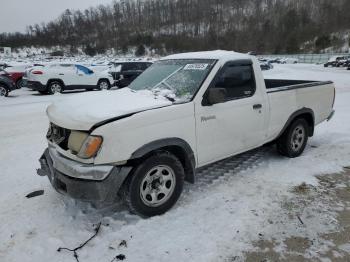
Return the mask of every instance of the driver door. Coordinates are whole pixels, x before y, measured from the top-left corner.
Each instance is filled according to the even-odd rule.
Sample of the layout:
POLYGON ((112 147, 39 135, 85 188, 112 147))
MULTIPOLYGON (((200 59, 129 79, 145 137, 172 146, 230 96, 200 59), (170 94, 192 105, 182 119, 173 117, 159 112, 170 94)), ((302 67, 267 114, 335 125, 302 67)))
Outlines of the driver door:
POLYGON ((196 104, 196 129, 198 160, 199 165, 202 166, 253 148, 260 146, 264 138, 264 123, 267 112, 267 106, 263 95, 258 92, 255 81, 253 66, 251 60, 244 60, 240 61, 234 61, 226 63, 222 69, 217 74, 207 91, 212 88, 217 88, 224 89, 225 96, 222 103, 212 104, 205 103, 205 94, 202 104, 196 104))

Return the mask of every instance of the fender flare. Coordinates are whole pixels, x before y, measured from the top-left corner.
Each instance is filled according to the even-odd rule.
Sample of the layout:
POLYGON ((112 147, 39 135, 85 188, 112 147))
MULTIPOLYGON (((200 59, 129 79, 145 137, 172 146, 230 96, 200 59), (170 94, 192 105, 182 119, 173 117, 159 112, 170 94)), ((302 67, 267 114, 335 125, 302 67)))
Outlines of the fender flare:
POLYGON ((55 81, 57 81, 63 84, 63 89, 64 89, 66 85, 65 84, 63 80, 58 78, 59 79, 55 78, 52 78, 48 79, 46 86, 48 88, 50 82, 55 81))
POLYGON ((296 111, 290 116, 280 132, 277 137, 277 139, 282 136, 282 135, 291 123, 297 118, 302 115, 310 115, 312 118, 312 123, 311 123, 308 121, 310 127, 310 131, 309 136, 312 137, 314 133, 315 119, 314 112, 312 109, 304 107, 296 111))
POLYGON ((163 149, 169 151, 179 158, 179 159, 183 165, 185 172, 185 180, 191 183, 195 183, 195 172, 196 162, 194 153, 191 147, 185 140, 178 138, 163 138, 165 139, 156 140, 152 142, 146 144, 141 147, 134 152, 131 157, 130 160, 140 159, 154 151, 163 149))
POLYGON ((111 83, 109 79, 105 77, 100 77, 102 78, 99 78, 96 84, 96 86, 97 88, 100 82, 101 81, 107 81, 109 86, 108 89, 111 89, 113 85, 113 83, 111 83))

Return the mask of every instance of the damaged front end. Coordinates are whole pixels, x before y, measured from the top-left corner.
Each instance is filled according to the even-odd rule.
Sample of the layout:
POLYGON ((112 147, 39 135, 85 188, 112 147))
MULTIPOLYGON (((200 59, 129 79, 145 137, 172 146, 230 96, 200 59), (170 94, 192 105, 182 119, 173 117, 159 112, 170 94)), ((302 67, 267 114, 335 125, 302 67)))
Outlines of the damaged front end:
POLYGON ((38 176, 47 176, 52 185, 59 193, 67 195, 75 199, 92 202, 112 202, 116 199, 117 194, 125 179, 130 172, 132 168, 126 166, 118 167, 110 165, 97 165, 80 163, 66 158, 58 153, 53 147, 48 147, 39 160, 41 167, 37 171, 38 176))

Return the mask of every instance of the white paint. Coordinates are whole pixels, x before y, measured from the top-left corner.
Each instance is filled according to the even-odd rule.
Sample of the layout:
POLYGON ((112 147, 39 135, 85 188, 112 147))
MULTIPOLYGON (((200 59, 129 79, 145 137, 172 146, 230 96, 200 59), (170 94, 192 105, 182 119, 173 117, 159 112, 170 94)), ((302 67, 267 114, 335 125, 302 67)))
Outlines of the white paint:
MULTIPOLYGON (((95 124, 107 119, 145 110, 147 111, 107 124, 93 131, 94 135, 102 136, 104 140, 101 150, 94 160, 96 164, 107 164, 127 161, 133 153, 143 146, 154 141, 169 138, 178 138, 187 142, 191 147, 197 159, 196 167, 200 167, 224 158, 253 149, 273 140, 278 136, 290 116, 296 111, 305 107, 310 108, 314 111, 316 124, 322 123, 331 113, 334 94, 334 86, 329 84, 322 86, 266 94, 265 82, 258 63, 256 59, 248 55, 225 51, 214 51, 172 55, 167 59, 217 59, 218 61, 192 101, 187 103, 170 106, 171 102, 157 99, 150 96, 141 96, 128 90, 98 95, 84 95, 77 97, 72 101, 56 104, 48 108, 48 115, 51 121, 64 128, 80 130, 88 130, 95 124), (203 95, 221 67, 228 61, 234 61, 241 58, 252 59, 256 83, 256 92, 252 97, 235 100, 211 106, 202 106, 203 95), (262 110, 256 110, 252 108, 256 104, 262 104, 262 110), (210 121, 202 121, 203 117, 210 121)), ((73 158, 69 151, 61 152, 67 157, 73 158)))

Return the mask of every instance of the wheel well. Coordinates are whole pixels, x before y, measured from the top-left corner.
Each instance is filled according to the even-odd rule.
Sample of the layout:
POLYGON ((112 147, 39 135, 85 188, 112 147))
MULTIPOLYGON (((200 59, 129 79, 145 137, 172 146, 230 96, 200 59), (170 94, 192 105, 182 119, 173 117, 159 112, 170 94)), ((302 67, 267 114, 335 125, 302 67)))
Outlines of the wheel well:
POLYGON ((176 156, 180 161, 184 169, 185 173, 185 180, 191 183, 194 183, 194 169, 190 159, 189 158, 184 149, 179 146, 168 146, 161 149, 169 152, 176 156))
POLYGON ((53 82, 59 82, 63 85, 63 89, 65 86, 64 82, 60 79, 49 79, 47 83, 47 87, 53 82))
POLYGON ((109 84, 110 86, 111 84, 109 80, 110 79, 104 78, 102 78, 98 80, 98 84, 99 83, 103 80, 107 81, 109 84))
POLYGON ((285 132, 290 125, 297 119, 304 119, 307 121, 309 128, 309 137, 312 137, 314 134, 314 128, 315 124, 314 117, 314 113, 312 110, 312 109, 307 108, 303 108, 293 113, 289 118, 282 129, 277 137, 273 140, 265 144, 265 145, 274 144, 285 132))
POLYGON ((308 124, 309 128, 309 136, 312 137, 314 133, 314 118, 312 114, 310 113, 304 113, 302 114, 301 114, 295 117, 292 122, 296 120, 297 119, 305 119, 308 124))
POLYGON ((193 163, 193 161, 187 153, 185 149, 184 150, 181 146, 175 145, 171 145, 167 146, 161 147, 151 151, 140 157, 132 159, 128 161, 128 164, 134 166, 140 163, 145 159, 151 155, 158 151, 166 151, 172 154, 178 158, 182 165, 184 169, 185 175, 185 181, 189 182, 190 183, 194 183, 195 181, 195 163, 193 163))

